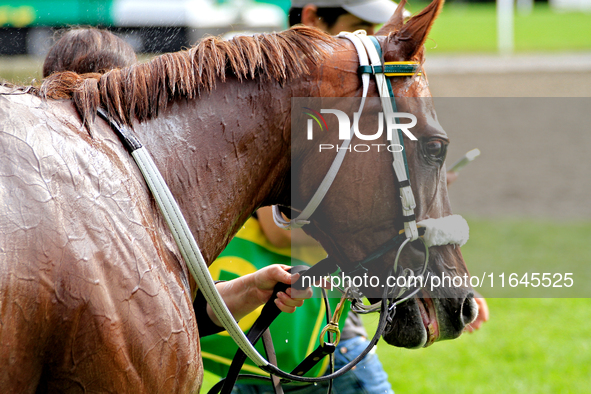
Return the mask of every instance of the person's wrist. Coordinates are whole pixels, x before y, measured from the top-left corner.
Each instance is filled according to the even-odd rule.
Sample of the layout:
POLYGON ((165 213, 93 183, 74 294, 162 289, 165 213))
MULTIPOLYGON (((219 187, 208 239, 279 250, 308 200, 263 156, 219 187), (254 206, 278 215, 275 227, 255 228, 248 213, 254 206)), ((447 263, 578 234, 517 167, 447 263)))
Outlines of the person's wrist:
POLYGON ((260 294, 260 290, 257 284, 256 272, 242 277, 243 282, 241 285, 242 290, 242 294, 240 298, 240 310, 242 314, 241 318, 245 316, 249 313, 254 310, 261 305, 260 294))
POLYGON ((233 282, 230 290, 231 294, 227 294, 224 298, 225 302, 236 321, 239 321, 249 313, 256 309, 261 304, 258 301, 259 296, 257 290, 255 274, 253 273, 238 278, 231 282, 233 282))

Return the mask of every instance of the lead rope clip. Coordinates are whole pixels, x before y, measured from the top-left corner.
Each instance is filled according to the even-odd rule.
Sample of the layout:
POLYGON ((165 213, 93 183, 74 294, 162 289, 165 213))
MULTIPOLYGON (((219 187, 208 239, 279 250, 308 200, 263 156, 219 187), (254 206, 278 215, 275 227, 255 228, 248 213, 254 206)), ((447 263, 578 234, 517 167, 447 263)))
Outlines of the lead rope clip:
POLYGON ((341 333, 339 327, 339 321, 341 316, 344 309, 345 303, 348 298, 350 288, 346 288, 345 292, 342 294, 341 299, 335 310, 333 315, 330 321, 323 329, 320 335, 320 344, 323 348, 326 345, 332 345, 336 346, 339 342, 341 333), (331 333, 335 335, 335 339, 330 343, 325 342, 324 337, 326 333, 331 333))

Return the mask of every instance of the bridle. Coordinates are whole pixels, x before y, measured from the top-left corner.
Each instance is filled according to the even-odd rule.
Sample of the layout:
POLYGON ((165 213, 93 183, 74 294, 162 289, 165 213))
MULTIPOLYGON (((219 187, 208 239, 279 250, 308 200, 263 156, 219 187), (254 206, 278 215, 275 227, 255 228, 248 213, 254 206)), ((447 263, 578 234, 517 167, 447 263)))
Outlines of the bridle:
MULTIPOLYGON (((229 311, 217 290, 198 246, 173 196, 147 150, 142 145, 130 128, 118 124, 101 108, 97 113, 111 125, 137 164, 165 219, 192 276, 223 326, 239 347, 236 364, 238 371, 247 356, 261 369, 285 380, 306 383, 313 383, 331 380, 349 371, 372 349, 394 316, 396 305, 408 299, 418 292, 420 288, 410 289, 401 288, 393 291, 385 287, 380 303, 367 307, 362 304, 360 291, 353 289, 343 289, 343 299, 352 299, 352 310, 362 313, 380 311, 380 317, 376 333, 365 350, 347 365, 336 372, 317 378, 307 377, 285 372, 262 357, 253 345, 263 334, 279 312, 272 299, 281 288, 276 288, 272 298, 263 309, 261 316, 254 324, 248 337, 244 334, 229 311)), ((430 233, 437 224, 427 224, 421 228, 422 221, 417 224, 414 213, 416 205, 409 179, 408 167, 404 150, 394 153, 393 167, 399 183, 404 219, 404 231, 380 247, 363 260, 355 263, 353 270, 349 270, 348 274, 365 269, 365 265, 393 249, 397 249, 395 262, 389 274, 410 275, 414 273, 410 270, 397 267, 402 249, 415 240, 421 240, 426 249, 425 260, 420 275, 425 273, 429 257, 429 246, 451 243, 462 244, 467 240, 467 225, 464 220, 466 234, 461 237, 454 235, 446 240, 430 239, 430 233)), ((383 107, 388 119, 395 114, 395 103, 391 85, 386 76, 416 75, 419 64, 415 62, 393 62, 381 64, 381 48, 376 39, 359 31, 355 33, 342 33, 338 36, 352 40, 359 55, 363 86, 363 97, 359 112, 361 112, 367 95, 370 73, 375 76, 383 107)), ((317 191, 310 202, 297 218, 285 222, 274 207, 275 221, 282 227, 300 227, 306 223, 325 195, 337 174, 347 149, 341 149, 317 191)), ((312 267, 300 276, 327 276, 340 268, 337 261, 329 257, 312 267)), ((336 342, 324 342, 311 356, 319 356, 333 353, 336 342)), ((402 131, 398 129, 398 133, 392 133, 392 143, 403 145, 402 131)), ((226 380, 222 393, 230 393, 236 378, 226 380)), ((307 357, 301 365, 306 364, 300 371, 310 367, 307 357)), ((325 329, 334 333, 338 332, 338 327, 325 329)), ((348 146, 350 139, 342 143, 348 146)), ((276 393, 283 392, 279 386, 276 393)), ((333 315, 330 323, 335 324, 333 315)))
MULTIPOLYGON (((370 74, 374 74, 386 121, 390 122, 395 119, 396 107, 391 81, 385 76, 403 76, 422 75, 416 70, 420 67, 418 62, 387 62, 382 66, 382 52, 379 43, 375 37, 366 35, 365 31, 361 30, 354 33, 342 32, 337 36, 350 40, 356 48, 359 59, 363 90, 360 106, 358 112, 360 117, 363 110, 369 87, 370 74)), ((416 203, 410 184, 408 167, 403 138, 401 129, 397 129, 397 133, 392 133, 390 143, 404 147, 400 150, 393 150, 393 167, 399 183, 399 188, 403 210, 405 236, 413 241, 419 238, 414 211, 416 203)), ((329 189, 338 173, 354 134, 353 126, 350 131, 350 137, 343 142, 332 164, 316 192, 303 210, 296 218, 289 220, 283 219, 278 207, 274 205, 273 210, 275 223, 284 229, 299 228, 309 223, 309 219, 319 205, 329 189)))
MULTIPOLYGON (((339 269, 351 276, 361 270, 368 271, 364 266, 393 249, 397 249, 393 270, 394 274, 413 275, 413 271, 406 269, 398 274, 398 263, 401 251, 412 241, 421 240, 420 236, 424 234, 424 228, 420 233, 414 212, 416 204, 410 182, 410 178, 402 130, 398 128, 396 133, 391 134, 390 144, 402 146, 402 150, 393 150, 393 168, 399 185, 404 225, 404 232, 390 240, 362 260, 354 263, 349 263, 346 270, 330 257, 312 267, 305 276, 322 276, 329 275, 339 269)), ((387 77, 421 75, 419 62, 382 62, 382 52, 380 44, 375 37, 366 35, 366 31, 360 30, 353 33, 341 32, 337 37, 346 38, 352 42, 357 52, 360 64, 358 69, 362 80, 362 97, 358 112, 360 117, 364 107, 369 87, 370 74, 374 75, 386 122, 393 120, 398 124, 398 120, 395 115, 397 110, 391 82, 387 77)), ((278 206, 273 206, 273 219, 279 227, 286 229, 300 228, 310 223, 309 219, 321 202, 331 186, 338 173, 354 134, 353 126, 350 131, 350 138, 343 141, 326 175, 308 203, 295 219, 285 220, 278 206)), ((380 302, 367 308, 358 296, 352 298, 352 309, 359 313, 367 313, 379 310, 380 302)), ((400 299, 407 289, 401 289, 393 298, 398 299, 395 306, 416 294, 420 288, 400 299)), ((423 275, 426 271, 429 252, 423 240, 425 248, 425 260, 419 275, 423 275)), ((353 290, 352 294, 360 293, 353 290)))

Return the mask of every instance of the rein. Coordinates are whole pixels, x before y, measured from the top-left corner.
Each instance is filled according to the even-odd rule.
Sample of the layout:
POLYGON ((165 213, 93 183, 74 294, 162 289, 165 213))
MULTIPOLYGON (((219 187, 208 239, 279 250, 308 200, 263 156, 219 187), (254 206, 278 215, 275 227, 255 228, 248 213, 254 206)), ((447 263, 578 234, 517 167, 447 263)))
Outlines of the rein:
MULTIPOLYGON (((217 291, 205 261, 176 201, 150 155, 130 128, 118 124, 100 107, 98 115, 109 123, 137 164, 170 229, 189 271, 221 323, 239 347, 232 369, 236 374, 227 378, 223 388, 225 394, 231 391, 243 362, 247 356, 262 370, 288 381, 307 383, 330 381, 350 370, 369 353, 393 318, 396 305, 408 299, 418 292, 420 288, 411 291, 402 287, 395 296, 386 285, 380 302, 366 308, 359 299, 360 293, 354 289, 345 289, 342 301, 352 298, 352 309, 361 313, 381 311, 377 330, 368 347, 357 357, 338 371, 318 378, 300 376, 323 357, 333 352, 339 338, 329 343, 324 342, 291 373, 283 371, 265 359, 253 346, 260 337, 270 337, 264 333, 279 311, 272 300, 281 287, 276 287, 273 297, 268 302, 247 337, 240 328, 217 291)), ((417 225, 414 213, 416 205, 410 183, 406 156, 403 148, 402 152, 393 152, 393 167, 399 183, 404 215, 404 230, 366 258, 356 263, 351 273, 360 270, 366 270, 365 264, 396 248, 397 253, 394 265, 389 274, 399 274, 398 263, 401 252, 405 246, 416 240, 423 241, 426 256, 421 275, 425 274, 429 256, 429 246, 453 243, 462 245, 467 239, 467 225, 462 218, 460 237, 456 232, 446 237, 439 236, 438 221, 447 219, 433 219, 421 229, 422 221, 417 225)), ((338 36, 352 40, 359 55, 363 86, 363 96, 359 111, 360 114, 364 105, 369 83, 369 72, 375 76, 387 121, 393 120, 396 106, 390 82, 385 76, 399 76, 415 75, 419 65, 415 62, 392 62, 381 65, 381 49, 375 37, 367 37, 364 31, 353 33, 342 33, 338 36)), ((309 222, 309 218, 318 206, 338 173, 353 134, 351 128, 351 138, 343 142, 343 146, 311 201, 297 218, 287 221, 282 218, 277 207, 273 207, 275 220, 280 227, 289 228, 300 227, 309 222)), ((297 287, 304 276, 323 276, 331 274, 339 268, 337 262, 329 257, 301 274, 299 281, 293 285, 297 287)), ((323 332, 330 332, 339 336, 338 319, 333 318, 323 332)), ((402 131, 398 128, 398 133, 392 133, 391 143, 403 145, 402 131)), ((283 393, 277 378, 273 383, 277 393, 283 393)), ((401 275, 413 274, 413 270, 403 269, 401 275)), ((273 354, 272 348, 266 353, 273 354)))

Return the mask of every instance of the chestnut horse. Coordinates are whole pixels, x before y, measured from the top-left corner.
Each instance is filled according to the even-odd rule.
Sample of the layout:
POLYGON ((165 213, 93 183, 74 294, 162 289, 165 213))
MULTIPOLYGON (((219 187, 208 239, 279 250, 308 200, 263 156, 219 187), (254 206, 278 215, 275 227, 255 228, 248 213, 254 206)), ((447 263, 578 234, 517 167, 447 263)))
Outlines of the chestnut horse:
MULTIPOLYGON (((260 206, 275 204, 289 205, 291 189, 306 202, 316 186, 315 169, 328 167, 331 161, 310 163, 299 159, 307 154, 291 140, 290 97, 353 97, 362 95, 356 53, 349 41, 330 37, 314 29, 300 27, 279 33, 224 41, 211 38, 186 51, 160 56, 149 62, 101 75, 54 74, 37 90, 0 88, 0 286, 0 386, 3 392, 58 392, 193 393, 200 389, 202 377, 198 325, 191 304, 197 288, 136 165, 106 122, 93 118, 98 106, 104 107, 118 121, 132 125, 154 159, 182 209, 208 263, 212 262, 251 214, 260 206), (290 170, 299 172, 301 183, 289 185, 290 170), (292 169, 292 159, 302 165, 292 169)), ((338 219, 339 227, 313 222, 308 230, 332 253, 338 252, 354 261, 362 258, 402 228, 399 201, 390 155, 349 157, 322 205, 322 215, 338 219), (357 231, 377 221, 389 224, 376 231, 357 231), (375 194, 391 203, 381 208, 371 204, 375 194), (376 190, 363 200, 361 190, 376 190)), ((444 152, 447 139, 430 104, 412 110, 418 116, 417 141, 406 145, 418 219, 451 215, 445 184, 444 152)), ((404 303, 386 340, 400 346, 415 347, 458 336, 475 314, 470 288, 460 288, 443 299, 430 302, 412 300, 404 303)), ((423 42, 444 1, 438 0, 404 24, 400 12, 381 30, 379 38, 386 60, 423 60, 423 42)), ((458 247, 440 246, 431 249, 430 270, 435 273, 443 271, 464 275, 467 271, 458 247)), ((429 97, 426 77, 393 78, 396 97, 429 97)))

